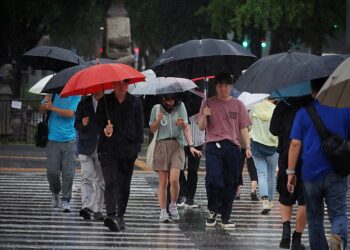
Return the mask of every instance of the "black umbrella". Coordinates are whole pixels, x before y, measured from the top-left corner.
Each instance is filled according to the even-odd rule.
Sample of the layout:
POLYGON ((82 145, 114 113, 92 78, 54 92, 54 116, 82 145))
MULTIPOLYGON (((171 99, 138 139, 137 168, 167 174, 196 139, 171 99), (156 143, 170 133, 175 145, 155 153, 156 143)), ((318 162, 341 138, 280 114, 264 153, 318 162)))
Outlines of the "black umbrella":
POLYGON ((191 40, 184 43, 173 46, 160 56, 151 67, 158 76, 164 76, 179 77, 191 79, 199 77, 204 77, 218 74, 219 73, 225 72, 233 74, 240 74, 242 70, 247 68, 255 59, 254 55, 237 43, 228 40, 208 39, 204 39, 200 40, 191 40))
POLYGON ((56 74, 49 80, 45 86, 42 91, 42 93, 52 93, 54 92, 59 94, 67 82, 73 75, 79 71, 97 64, 98 63, 100 64, 115 63, 113 60, 104 58, 100 58, 97 60, 92 60, 80 65, 75 66, 67 68, 63 70, 62 70, 56 74))
POLYGON ((56 74, 50 79, 42 90, 41 92, 44 93, 60 93, 63 88, 68 80, 76 73, 81 70, 89 67, 93 65, 91 64, 81 64, 83 65, 79 65, 75 66, 62 70, 56 74))
POLYGON ((84 60, 73 52, 69 50, 57 47, 49 46, 38 46, 28 51, 23 54, 23 62, 31 66, 36 69, 49 70, 56 72, 58 72, 64 69, 81 64, 83 64, 86 62, 84 60))
POLYGON ((289 51, 264 57, 260 59, 250 66, 238 80, 236 83, 236 89, 253 93, 270 93, 275 90, 290 86, 290 85, 310 80, 329 76, 340 62, 337 58, 328 58, 305 53, 293 52, 289 51))

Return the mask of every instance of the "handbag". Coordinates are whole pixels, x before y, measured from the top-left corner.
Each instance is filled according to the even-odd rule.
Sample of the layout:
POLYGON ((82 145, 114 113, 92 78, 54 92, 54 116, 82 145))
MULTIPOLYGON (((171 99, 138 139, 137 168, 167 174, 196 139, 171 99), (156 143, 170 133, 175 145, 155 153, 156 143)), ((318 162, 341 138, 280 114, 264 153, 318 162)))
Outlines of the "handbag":
POLYGON ((350 170, 350 140, 344 139, 337 135, 327 130, 322 121, 316 112, 315 108, 311 105, 307 105, 307 110, 310 116, 312 121, 316 128, 321 139, 321 146, 326 156, 330 161, 332 166, 335 173, 343 177, 349 176, 350 170))
MULTIPOLYGON (((146 164, 151 167, 153 167, 153 157, 156 144, 156 141, 158 133, 158 129, 157 129, 153 136, 152 140, 147 149, 146 156, 146 164)), ((160 106, 158 103, 156 106, 156 118, 159 113, 160 107, 160 106)))
MULTIPOLYGON (((46 147, 48 140, 48 123, 49 117, 51 112, 48 112, 45 120, 38 123, 36 131, 35 140, 35 145, 38 147, 46 147)), ((54 98, 54 97, 53 95, 52 102, 53 104, 54 98)))

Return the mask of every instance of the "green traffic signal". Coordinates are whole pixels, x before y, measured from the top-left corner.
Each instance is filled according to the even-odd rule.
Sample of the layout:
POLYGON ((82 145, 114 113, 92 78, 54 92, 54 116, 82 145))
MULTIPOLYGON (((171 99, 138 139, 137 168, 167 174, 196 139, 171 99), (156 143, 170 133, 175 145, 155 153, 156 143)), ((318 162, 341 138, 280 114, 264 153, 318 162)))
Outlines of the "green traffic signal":
POLYGON ((267 43, 263 41, 262 43, 261 41, 261 46, 262 48, 266 48, 267 44, 267 43))
POLYGON ((248 46, 248 42, 247 41, 243 41, 242 44, 244 48, 247 48, 248 46))

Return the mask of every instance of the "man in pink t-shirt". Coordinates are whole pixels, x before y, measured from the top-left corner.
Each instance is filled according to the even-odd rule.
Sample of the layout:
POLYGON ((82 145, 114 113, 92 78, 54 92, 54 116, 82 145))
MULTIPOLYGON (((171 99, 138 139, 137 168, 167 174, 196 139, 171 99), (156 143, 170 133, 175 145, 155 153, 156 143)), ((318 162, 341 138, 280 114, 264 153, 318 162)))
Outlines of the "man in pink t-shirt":
POLYGON ((236 227, 230 218, 235 192, 239 184, 240 164, 240 146, 239 137, 241 136, 246 149, 246 157, 251 158, 250 141, 248 129, 251 123, 248 112, 243 103, 230 95, 232 88, 232 78, 228 73, 223 73, 215 76, 215 82, 216 96, 210 98, 202 104, 199 116, 198 125, 201 130, 206 130, 206 147, 205 151, 206 161, 206 190, 207 194, 209 215, 206 221, 206 226, 215 226, 218 212, 221 214, 222 224, 222 228, 231 228, 236 227))

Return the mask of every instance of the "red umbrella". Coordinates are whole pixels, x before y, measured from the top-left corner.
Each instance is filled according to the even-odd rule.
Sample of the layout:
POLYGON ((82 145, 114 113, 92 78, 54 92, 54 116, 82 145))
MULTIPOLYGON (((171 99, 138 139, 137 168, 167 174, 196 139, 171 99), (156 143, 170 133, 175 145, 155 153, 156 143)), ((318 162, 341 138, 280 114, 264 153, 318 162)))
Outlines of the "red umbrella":
POLYGON ((63 97, 71 96, 76 95, 86 95, 113 88, 113 83, 116 82, 126 80, 131 84, 146 80, 145 79, 145 76, 141 73, 130 66, 123 64, 97 64, 77 72, 68 80, 60 94, 62 98, 63 97))

